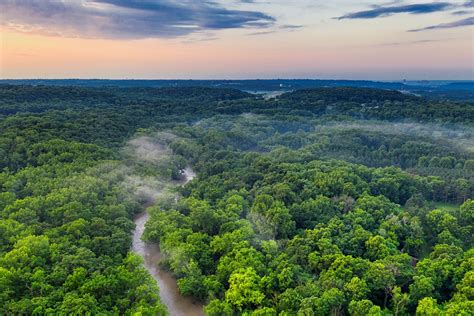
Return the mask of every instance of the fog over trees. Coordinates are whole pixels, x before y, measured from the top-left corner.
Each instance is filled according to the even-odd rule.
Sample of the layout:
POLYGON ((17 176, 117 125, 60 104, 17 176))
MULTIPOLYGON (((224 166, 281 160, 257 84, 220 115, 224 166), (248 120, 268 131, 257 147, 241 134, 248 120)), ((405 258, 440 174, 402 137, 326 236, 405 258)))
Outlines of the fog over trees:
POLYGON ((165 259, 155 264, 174 275, 180 293, 202 303, 206 315, 470 315, 474 309, 474 102, 412 96, 393 90, 347 87, 304 89, 269 98, 228 88, 191 87, 163 88, 129 87, 87 87, 12 85, 0 85, 0 314, 88 314, 165 315, 169 313, 159 297, 159 286, 143 265, 143 260, 131 250, 134 216, 146 209, 150 215, 142 239, 159 245, 165 259), (189 165, 197 174, 196 178, 181 187, 182 170, 189 165))

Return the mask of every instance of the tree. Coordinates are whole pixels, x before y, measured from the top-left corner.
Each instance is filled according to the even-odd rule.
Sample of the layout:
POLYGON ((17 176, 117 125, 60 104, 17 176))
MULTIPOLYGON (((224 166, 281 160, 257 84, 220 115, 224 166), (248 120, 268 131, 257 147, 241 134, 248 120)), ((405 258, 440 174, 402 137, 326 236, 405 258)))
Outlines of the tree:
POLYGON ((386 240, 386 239, 379 235, 368 238, 365 244, 367 249, 366 256, 371 260, 376 261, 374 260, 382 259, 395 252, 395 247, 386 240))
POLYGON ((419 316, 437 316, 442 314, 441 310, 438 305, 436 299, 434 299, 430 297, 425 297, 419 301, 418 305, 416 309, 416 315, 419 316))
POLYGON ((326 223, 333 217, 337 214, 336 208, 333 202, 327 197, 321 195, 313 199, 309 199, 298 205, 294 205, 290 210, 290 212, 295 221, 298 228, 312 228, 319 223, 326 223))
POLYGON ((229 281, 229 288, 224 295, 227 302, 235 307, 239 311, 250 309, 257 307, 261 304, 265 297, 265 296, 260 285, 260 277, 256 273, 254 269, 249 267, 245 269, 240 269, 231 274, 229 281))
POLYGON ((375 305, 369 300, 365 299, 366 300, 352 300, 349 304, 349 305, 348 309, 351 316, 381 315, 381 311, 380 307, 375 305))
POLYGON ((301 305, 298 315, 341 315, 343 306, 345 302, 344 295, 340 290, 334 288, 323 292, 321 296, 313 296, 309 298, 303 299, 301 305))
POLYGON ((210 301, 208 305, 205 306, 204 310, 206 314, 206 315, 213 316, 232 316, 234 313, 233 309, 231 305, 225 301, 222 301, 218 299, 213 299, 215 300, 210 301))
POLYGON ((350 282, 345 284, 345 288, 349 293, 349 297, 353 300, 362 300, 366 297, 369 292, 369 289, 367 285, 365 280, 361 279, 357 276, 354 276, 350 281, 350 282))
POLYGON ((366 280, 368 285, 371 292, 372 301, 378 301, 376 297, 381 296, 383 297, 382 304, 384 308, 387 306, 387 301, 389 297, 392 293, 395 283, 395 277, 392 270, 385 264, 381 262, 373 262, 370 266, 365 275, 366 280), (382 293, 379 292, 382 291, 382 293))
POLYGON ((402 293, 401 288, 397 286, 393 289, 392 294, 392 310, 394 314, 394 316, 402 315, 404 314, 406 309, 409 302, 409 295, 406 293, 402 293))
POLYGON ((185 276, 177 281, 179 290, 183 295, 188 296, 192 296, 204 302, 208 294, 207 289, 204 283, 205 279, 196 261, 192 260, 187 264, 184 270, 184 274, 185 276))
POLYGON ((294 232, 295 224, 288 210, 282 202, 276 201, 269 195, 260 195, 255 200, 249 214, 248 218, 255 226, 257 233, 261 235, 261 237, 265 239, 282 238, 287 238, 294 232))

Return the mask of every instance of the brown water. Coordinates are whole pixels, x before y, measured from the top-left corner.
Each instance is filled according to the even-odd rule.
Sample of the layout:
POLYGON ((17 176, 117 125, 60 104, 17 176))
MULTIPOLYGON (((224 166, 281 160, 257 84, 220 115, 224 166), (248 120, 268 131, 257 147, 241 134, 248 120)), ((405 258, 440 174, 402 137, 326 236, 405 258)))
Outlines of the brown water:
MULTIPOLYGON (((182 296, 178 290, 177 283, 171 273, 160 268, 158 264, 163 257, 158 245, 151 243, 146 243, 140 239, 145 229, 145 224, 150 216, 145 210, 136 216, 134 221, 136 225, 133 235, 132 250, 143 258, 145 267, 157 282, 160 288, 160 297, 162 302, 167 308, 171 316, 200 316, 204 315, 203 310, 203 305, 197 302, 191 298, 182 296)), ((182 185, 190 181, 196 176, 194 172, 191 168, 187 167, 184 171, 184 179, 176 184, 182 185)))

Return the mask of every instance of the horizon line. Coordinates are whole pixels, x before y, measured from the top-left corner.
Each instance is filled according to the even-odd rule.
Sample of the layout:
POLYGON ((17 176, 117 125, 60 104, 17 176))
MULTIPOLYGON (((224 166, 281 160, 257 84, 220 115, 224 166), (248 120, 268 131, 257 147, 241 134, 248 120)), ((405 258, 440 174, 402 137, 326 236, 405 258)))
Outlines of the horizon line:
POLYGON ((76 78, 70 77, 72 78, 0 78, 0 81, 24 81, 43 80, 47 81, 62 80, 66 81, 69 80, 87 80, 94 81, 92 80, 113 81, 276 81, 280 80, 295 81, 301 80, 320 81, 362 81, 385 82, 399 82, 422 81, 448 81, 452 82, 459 81, 474 81, 474 79, 384 79, 359 79, 337 78, 332 78, 328 79, 322 78, 248 78, 242 79, 220 78, 213 79, 191 78, 181 79, 171 78, 107 78, 76 78))

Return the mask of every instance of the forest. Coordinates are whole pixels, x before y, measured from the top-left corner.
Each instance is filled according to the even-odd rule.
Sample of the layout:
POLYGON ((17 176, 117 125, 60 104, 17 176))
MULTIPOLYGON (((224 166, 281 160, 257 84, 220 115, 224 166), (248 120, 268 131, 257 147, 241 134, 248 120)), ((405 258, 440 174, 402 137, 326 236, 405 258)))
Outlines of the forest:
POLYGON ((229 88, 192 87, 92 87, 1 84, 0 89, 0 314, 169 315, 160 297, 159 286, 143 265, 143 260, 131 250, 134 216, 146 209, 150 215, 142 239, 159 246, 165 257, 155 264, 175 276, 180 293, 202 303, 205 315, 472 315, 474 305, 474 102, 426 98, 393 90, 353 87, 325 87, 301 89, 270 98, 229 88), (184 186, 170 185, 181 178, 184 167, 191 166, 198 176, 184 186))

